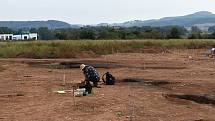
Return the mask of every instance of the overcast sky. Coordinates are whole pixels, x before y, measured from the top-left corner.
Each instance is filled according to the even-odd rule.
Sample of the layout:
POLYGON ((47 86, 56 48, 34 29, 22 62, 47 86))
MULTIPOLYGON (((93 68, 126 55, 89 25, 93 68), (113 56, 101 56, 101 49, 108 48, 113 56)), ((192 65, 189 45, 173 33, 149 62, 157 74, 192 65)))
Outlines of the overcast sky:
POLYGON ((0 0, 1 5, 0 8, 0 20, 14 20, 12 21, 19 20, 61 20, 67 22, 71 24, 89 24, 106 23, 123 22, 131 20, 140 20, 155 19, 170 16, 179 16, 188 14, 200 11, 209 11, 215 13, 215 0, 0 0))

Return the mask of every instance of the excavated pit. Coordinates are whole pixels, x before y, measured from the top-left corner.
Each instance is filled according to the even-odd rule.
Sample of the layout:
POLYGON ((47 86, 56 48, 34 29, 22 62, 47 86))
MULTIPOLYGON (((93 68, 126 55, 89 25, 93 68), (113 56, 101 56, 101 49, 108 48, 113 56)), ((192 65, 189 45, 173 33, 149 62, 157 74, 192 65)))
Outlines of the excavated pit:
POLYGON ((193 94, 195 95, 189 94, 168 94, 164 97, 168 98, 181 99, 195 102, 201 104, 210 104, 215 106, 215 94, 193 94))
POLYGON ((107 69, 114 68, 128 68, 140 70, 151 69, 162 69, 166 70, 175 69, 184 69, 188 68, 184 66, 172 65, 154 65, 148 64, 143 67, 142 66, 138 67, 136 67, 125 65, 121 65, 114 62, 99 61, 91 60, 82 60, 80 61, 66 61, 58 62, 54 61, 50 62, 43 61, 31 62, 24 62, 27 64, 32 67, 44 68, 55 69, 68 69, 79 68, 81 64, 90 65, 96 68, 103 68, 107 69))
POLYGON ((143 69, 147 68, 145 69, 186 69, 188 67, 180 66, 147 66, 144 68, 143 69))
POLYGON ((67 69, 80 68, 80 65, 83 64, 92 66, 96 68, 103 68, 107 69, 112 68, 120 68, 125 66, 123 66, 118 64, 112 63, 114 62, 110 62, 94 61, 73 61, 69 62, 61 62, 57 63, 43 64, 40 63, 31 65, 30 66, 42 68, 58 69, 67 69))
POLYGON ((113 63, 99 62, 89 62, 91 61, 87 62, 83 61, 84 62, 63 62, 59 63, 59 65, 64 67, 67 68, 80 68, 80 64, 84 64, 83 63, 86 65, 90 65, 96 68, 119 68, 124 66, 113 63))
POLYGON ((172 84, 176 84, 178 82, 171 82, 164 80, 159 80, 145 79, 134 79, 130 78, 128 79, 124 79, 121 81, 123 84, 127 84, 128 85, 133 83, 145 85, 154 86, 163 86, 172 84))
POLYGON ((21 97, 26 95, 23 93, 13 93, 11 94, 0 94, 0 97, 2 98, 6 98, 17 97, 21 97))

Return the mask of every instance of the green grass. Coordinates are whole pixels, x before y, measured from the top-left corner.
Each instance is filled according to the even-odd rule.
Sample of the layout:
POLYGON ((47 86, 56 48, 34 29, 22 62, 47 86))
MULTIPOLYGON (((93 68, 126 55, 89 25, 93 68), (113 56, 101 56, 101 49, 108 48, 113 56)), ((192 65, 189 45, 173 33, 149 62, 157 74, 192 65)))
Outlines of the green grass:
POLYGON ((191 49, 208 48, 215 47, 215 40, 189 40, 183 39, 185 40, 80 40, 62 41, 58 40, 54 41, 42 41, 20 42, 0 42, 0 57, 3 58, 70 58, 77 57, 77 55, 84 51, 90 51, 96 54, 101 55, 110 54, 118 52, 127 52, 131 51, 133 49, 152 48, 181 49, 191 49))

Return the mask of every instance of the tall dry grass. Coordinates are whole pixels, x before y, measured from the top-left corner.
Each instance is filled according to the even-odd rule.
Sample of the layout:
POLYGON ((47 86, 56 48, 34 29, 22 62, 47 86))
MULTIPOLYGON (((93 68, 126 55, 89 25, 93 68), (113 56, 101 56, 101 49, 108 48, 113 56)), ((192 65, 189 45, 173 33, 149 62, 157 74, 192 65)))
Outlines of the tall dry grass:
POLYGON ((80 53, 84 51, 90 51, 96 54, 101 55, 114 53, 119 52, 127 52, 131 51, 131 53, 133 49, 152 48, 165 48, 170 49, 174 48, 181 49, 189 49, 208 48, 215 47, 215 40, 189 40, 183 39, 185 40, 70 40, 64 41, 60 40, 52 41, 46 41, 14 42, 0 42, 0 57, 3 58, 58 58, 71 58, 75 57, 80 53))

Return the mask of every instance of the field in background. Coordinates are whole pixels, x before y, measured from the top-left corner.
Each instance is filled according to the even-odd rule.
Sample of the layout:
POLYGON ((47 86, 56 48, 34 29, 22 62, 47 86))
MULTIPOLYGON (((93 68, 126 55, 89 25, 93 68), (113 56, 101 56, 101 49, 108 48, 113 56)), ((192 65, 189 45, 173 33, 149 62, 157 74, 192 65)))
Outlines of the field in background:
POLYGON ((181 40, 182 39, 178 40, 75 40, 71 41, 67 40, 67 41, 47 41, 15 42, 1 42, 0 45, 0 57, 3 58, 74 58, 78 57, 82 55, 101 55, 117 53, 130 52, 136 52, 142 49, 150 48, 163 49, 161 50, 170 49, 198 49, 215 47, 215 40, 185 40, 187 39, 181 40))

